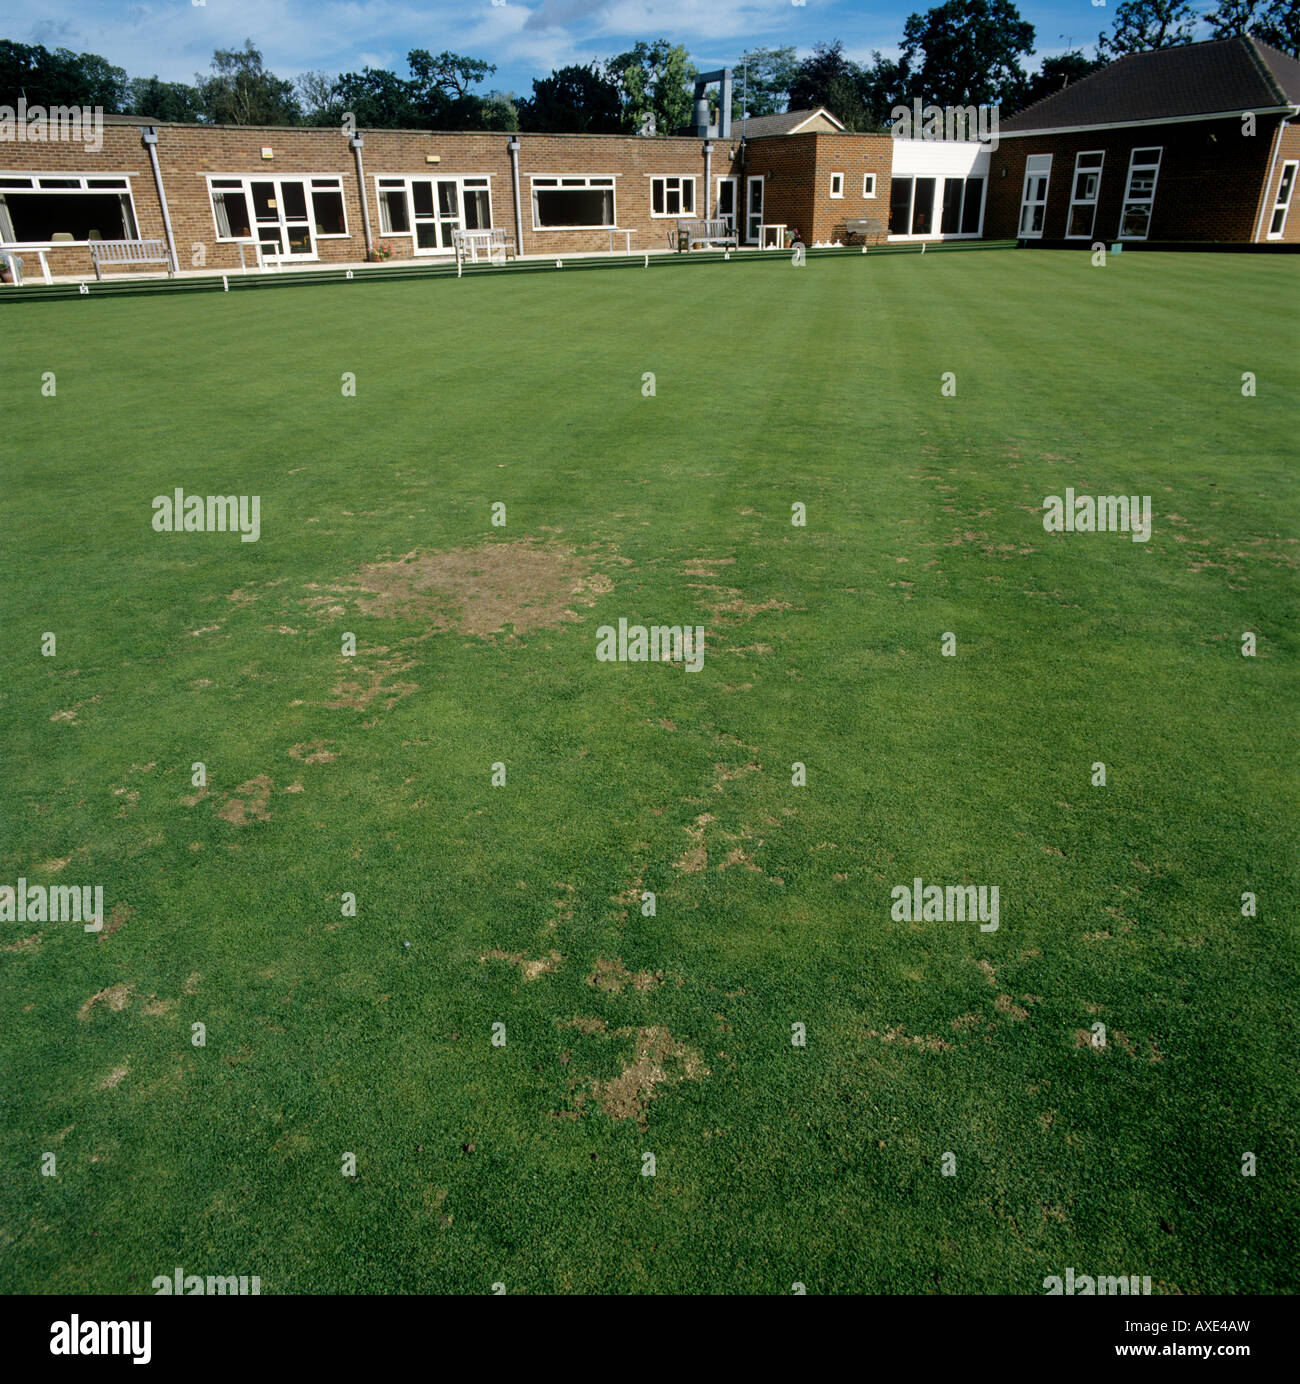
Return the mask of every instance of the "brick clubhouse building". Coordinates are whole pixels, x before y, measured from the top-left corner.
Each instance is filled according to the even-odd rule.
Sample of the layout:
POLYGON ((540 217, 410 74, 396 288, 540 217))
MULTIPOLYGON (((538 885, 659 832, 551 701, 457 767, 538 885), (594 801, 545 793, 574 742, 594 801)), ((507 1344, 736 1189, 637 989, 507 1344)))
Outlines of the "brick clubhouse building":
POLYGON ((850 134, 825 110, 791 112, 713 128, 702 122, 691 136, 568 135, 206 126, 150 123, 129 116, 104 117, 102 144, 38 139, 0 120, 0 250, 41 258, 55 276, 87 276, 94 242, 161 242, 177 270, 224 271, 254 264, 347 264, 385 253, 400 261, 451 256, 453 231, 503 228, 521 255, 544 255, 675 249, 679 219, 724 220, 741 247, 783 242, 795 230, 807 245, 843 243, 851 233, 869 243, 985 238, 1051 245, 1235 245, 1300 243, 1300 217, 1288 216, 1300 161, 1300 62, 1249 37, 1236 38, 1129 55, 1006 120, 990 142, 850 134))

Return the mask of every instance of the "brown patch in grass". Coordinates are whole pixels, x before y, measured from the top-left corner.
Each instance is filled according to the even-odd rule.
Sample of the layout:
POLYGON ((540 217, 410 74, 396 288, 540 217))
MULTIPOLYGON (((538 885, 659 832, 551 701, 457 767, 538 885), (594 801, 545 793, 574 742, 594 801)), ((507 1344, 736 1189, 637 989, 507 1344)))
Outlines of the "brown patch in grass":
POLYGON ((416 666, 415 661, 403 659, 399 654, 387 659, 377 659, 373 668, 353 663, 349 669, 358 676, 348 679, 340 678, 332 690, 333 700, 325 704, 328 709, 343 709, 366 710, 378 699, 384 698, 381 710, 390 711, 402 698, 419 690, 419 684, 405 681, 387 681, 397 674, 416 666))
POLYGON ((530 960, 521 953, 508 953, 501 950, 494 950, 484 954, 479 958, 482 963, 493 959, 519 965, 522 978, 525 982, 533 981, 543 974, 556 971, 564 958, 557 952, 553 951, 546 957, 530 960))
POLYGON ((588 1035, 605 1032, 607 1028, 606 1020, 594 1017, 577 1016, 571 1019, 559 1022, 560 1029, 571 1028, 577 1029, 582 1033, 588 1035))
POLYGON ((124 1065, 115 1068, 106 1075, 99 1083, 99 1091, 116 1088, 129 1073, 129 1066, 124 1065))
POLYGON ((999 994, 994 1002, 994 1006, 998 1011, 1006 1014, 1014 1020, 1021 1021, 1029 1017, 1027 1010, 1014 1002, 1009 994, 999 994))
POLYGON ((218 811, 217 815, 235 826, 244 826, 248 820, 268 820, 270 816, 267 806, 274 784, 268 775, 260 775, 237 787, 235 795, 218 811))
POLYGON ((618 994, 629 984, 640 993, 645 993, 663 981, 664 973, 643 971, 635 973, 629 972, 619 957, 612 960, 598 959, 591 974, 586 978, 586 983, 607 993, 618 994))
POLYGON ((135 910, 122 902, 118 902, 114 906, 99 935, 101 939, 111 936, 116 931, 135 914, 135 910))
POLYGON ((327 763, 337 758, 338 754, 326 747, 336 742, 325 740, 318 740, 311 742, 303 742, 290 747, 289 755, 310 764, 327 763))
POLYGON ((883 1043, 909 1045, 928 1052, 952 1050, 953 1045, 935 1035, 907 1035, 899 1025, 883 1033, 870 1029, 866 1036, 879 1039, 883 1043))
POLYGON ((704 813, 698 817, 693 825, 684 825, 683 829, 690 839, 691 845, 680 859, 675 863, 674 868, 685 873, 697 873, 703 871, 707 864, 707 849, 704 843, 704 828, 715 819, 712 814, 704 813))
POLYGON ((201 979, 201 974, 197 972, 193 972, 187 979, 183 987, 183 993, 187 995, 192 995, 196 993, 201 979))
POLYGON ((28 951, 39 951, 42 935, 38 933, 6 945, 0 949, 7 953, 20 953, 28 951))
POLYGON ((172 1000, 160 1000, 153 996, 142 1006, 142 1012, 151 1017, 165 1017, 175 1010, 178 1001, 172 1000))
POLYGON ((589 1094, 612 1120, 634 1120, 642 1131, 648 1127, 648 1109, 658 1087, 675 1085, 687 1080, 696 1081, 711 1074, 697 1053, 676 1039, 662 1026, 616 1029, 615 1036, 633 1038, 633 1054, 618 1076, 606 1081, 591 1081, 589 1092, 579 1093, 575 1102, 580 1110, 589 1094))
POLYGON ((123 982, 111 987, 107 987, 88 998, 78 1010, 78 1019, 87 1020, 98 1003, 105 1003, 109 1009, 119 1012, 128 1006, 133 994, 133 987, 123 982))
POLYGON ((608 577, 590 571, 590 563, 565 545, 518 540, 434 553, 411 552, 398 561, 375 563, 365 567, 354 581, 361 593, 355 600, 364 613, 382 617, 401 617, 444 630, 457 624, 464 633, 482 636, 512 627, 517 632, 552 626, 576 618, 568 606, 573 603, 589 606, 613 587, 608 577))

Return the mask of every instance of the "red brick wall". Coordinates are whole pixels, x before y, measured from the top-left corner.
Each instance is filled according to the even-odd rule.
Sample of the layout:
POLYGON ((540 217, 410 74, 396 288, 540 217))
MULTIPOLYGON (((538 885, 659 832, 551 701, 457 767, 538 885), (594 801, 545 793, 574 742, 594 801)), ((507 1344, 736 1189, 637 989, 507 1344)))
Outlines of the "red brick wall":
MULTIPOLYGON (((784 136, 768 136, 748 143, 748 172, 765 176, 764 221, 798 227, 806 245, 844 240, 846 219, 868 218, 884 222, 887 218, 893 142, 889 136, 814 132, 784 136), (831 198, 831 172, 845 173, 845 197, 831 198), (864 174, 876 173, 876 198, 862 198, 864 174)), ((885 238, 884 230, 871 240, 878 242, 885 238)))
POLYGON ((1014 238, 1017 234, 1026 159, 1031 154, 1049 153, 1053 156, 1043 234, 1045 240, 1064 240, 1076 153, 1101 149, 1105 155, 1093 239, 1109 243, 1117 239, 1131 151, 1136 148, 1163 147, 1148 238, 1153 241, 1251 241, 1276 127, 1276 117, 1259 117, 1256 135, 1243 137, 1241 120, 1205 121, 1056 135, 1004 138, 992 156, 992 176, 984 233, 987 238, 1014 238))
MULTIPOLYGON (((1281 127, 1277 150, 1276 163, 1262 197, 1263 217, 1260 238, 1266 241, 1286 161, 1300 161, 1300 123, 1292 122, 1281 127)), ((1291 244, 1300 243, 1300 169, 1297 170, 1281 242, 1291 244)))

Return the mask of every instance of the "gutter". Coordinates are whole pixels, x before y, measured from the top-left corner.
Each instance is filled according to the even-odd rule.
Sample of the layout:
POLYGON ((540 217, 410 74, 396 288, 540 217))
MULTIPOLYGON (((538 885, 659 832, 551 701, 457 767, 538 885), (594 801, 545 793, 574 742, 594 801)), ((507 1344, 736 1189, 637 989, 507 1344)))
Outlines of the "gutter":
POLYGON ((144 147, 148 150, 163 221, 167 245, 173 273, 179 273, 179 264, 176 251, 173 231, 157 153, 157 128, 153 126, 139 127, 144 147))
POLYGON ((363 226, 367 260, 373 257, 373 241, 363 167, 362 156, 363 138, 358 132, 349 136, 349 143, 354 155, 355 165, 363 219, 363 226))
POLYGON ((508 145, 511 162, 513 200, 516 235, 516 256, 523 256, 522 220, 519 163, 518 159, 520 147, 518 136, 513 135, 508 145))

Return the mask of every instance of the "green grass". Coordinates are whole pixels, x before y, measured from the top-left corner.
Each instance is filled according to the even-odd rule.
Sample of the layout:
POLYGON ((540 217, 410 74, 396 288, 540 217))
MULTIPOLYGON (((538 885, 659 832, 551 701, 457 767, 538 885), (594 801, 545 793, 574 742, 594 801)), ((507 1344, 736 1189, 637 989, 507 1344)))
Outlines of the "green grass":
POLYGON ((31 304, 8 325, 0 416, 6 567, 0 695, 0 883, 98 883, 124 923, 96 938, 69 924, 1 924, 0 1288, 145 1293, 159 1273, 259 1274, 264 1292, 743 1291, 1039 1292, 1048 1273, 1150 1274, 1155 1292, 1295 1292, 1298 1254, 1295 776, 1297 264, 1277 257, 1126 254, 1095 270, 1083 254, 996 252, 729 264, 31 304), (573 552, 611 587, 558 625, 482 637, 407 615, 304 604, 389 557, 528 540, 573 552), (610 1116, 591 1092, 632 1060, 636 1029, 666 1032, 709 1071, 655 1087, 646 1127, 610 1116), (595 661, 596 626, 619 620, 705 625, 704 671, 595 661), (152 531, 151 499, 174 489, 261 495, 262 539, 152 531), (1065 490, 1152 495, 1155 536, 1045 534, 1037 506, 1065 490), (914 878, 1000 886, 1001 927, 891 921, 890 889, 914 878), (407 695, 335 707, 335 686, 400 655, 407 695), (272 780, 265 818, 234 825, 217 810, 259 775, 272 780), (599 958, 664 978, 614 995, 586 984, 599 958), (529 983, 491 950, 564 960, 529 983), (678 869, 704 813, 705 870, 678 869), (658 899, 653 918, 618 900, 637 881, 658 899), (207 764, 211 793, 187 807, 193 762, 207 764), (123 1009, 82 1003, 116 984, 131 987, 123 1009), (319 740, 338 758, 309 764, 289 751, 319 740), (1102 1052, 1075 1043, 1099 1018, 1111 1036, 1102 1052), (604 1034, 560 1025, 577 1016, 605 1020, 604 1034))

